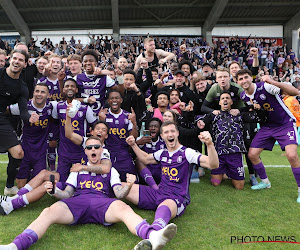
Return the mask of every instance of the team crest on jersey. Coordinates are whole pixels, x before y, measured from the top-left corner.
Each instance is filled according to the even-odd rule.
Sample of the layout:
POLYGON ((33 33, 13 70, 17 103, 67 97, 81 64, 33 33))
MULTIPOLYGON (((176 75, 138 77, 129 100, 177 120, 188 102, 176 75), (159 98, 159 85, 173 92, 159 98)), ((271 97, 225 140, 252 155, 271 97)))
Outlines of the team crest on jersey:
POLYGON ((127 124, 129 123, 128 119, 124 119, 124 123, 127 124))
POLYGON ((115 120, 115 124, 119 124, 119 120, 115 120))
POLYGON ((107 174, 102 174, 101 176, 104 178, 108 177, 107 176, 107 174))
POLYGON ((177 163, 181 163, 182 161, 182 156, 179 156, 177 159, 177 163))
POLYGON ((171 158, 168 160, 168 164, 171 164, 172 163, 172 159, 171 158))
POLYGON ((163 162, 167 162, 167 157, 162 157, 161 161, 163 162))
POLYGON ((82 111, 78 111, 78 117, 83 117, 83 112, 82 111))
POLYGON ((153 146, 151 144, 147 143, 146 146, 147 148, 151 148, 153 146))
POLYGON ((289 140, 295 140, 295 135, 294 131, 290 131, 286 134, 289 136, 289 140))
POLYGON ((160 149, 164 149, 164 145, 160 145, 160 149))
POLYGON ((106 122, 111 123, 109 122, 113 122, 113 119, 111 118, 106 118, 106 122))
POLYGON ((232 91, 230 94, 233 98, 234 94, 232 91))
POLYGON ((267 97, 263 94, 262 93, 259 97, 261 98, 259 99, 265 100, 266 98, 267 97))
POLYGON ((261 87, 257 88, 257 91, 259 91, 263 89, 263 84, 261 87))
POLYGON ((47 110, 48 115, 51 115, 52 110, 50 109, 47 110))
POLYGON ((56 90, 59 88, 56 86, 54 86, 53 89, 56 90))

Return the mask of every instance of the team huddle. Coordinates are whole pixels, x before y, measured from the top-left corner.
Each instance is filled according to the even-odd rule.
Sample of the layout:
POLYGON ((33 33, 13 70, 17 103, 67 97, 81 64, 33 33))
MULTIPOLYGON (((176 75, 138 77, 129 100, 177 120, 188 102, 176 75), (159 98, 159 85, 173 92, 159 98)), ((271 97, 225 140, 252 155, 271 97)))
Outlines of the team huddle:
MULTIPOLYGON (((233 62, 228 69, 219 67, 214 75, 192 74, 192 65, 185 60, 177 64, 174 60, 175 54, 155 49, 153 38, 144 40, 145 51, 137 58, 134 70, 127 68, 124 58, 119 58, 118 72, 97 67, 99 54, 94 50, 86 50, 80 55, 69 55, 63 66, 61 56, 54 54, 39 58, 35 63, 40 75, 35 84, 31 99, 27 101, 28 89, 19 77, 28 60, 26 50, 21 43, 11 54, 9 67, 0 69, 0 95, 4 97, 0 103, 0 152, 7 152, 20 167, 15 177, 18 188, 15 194, 1 196, 0 214, 5 215, 39 200, 47 193, 60 200, 47 208, 9 245, 0 246, 1 249, 27 249, 44 235, 47 229, 53 224, 65 224, 69 225, 95 223, 106 226, 119 222, 124 222, 129 231, 143 239, 133 249, 161 249, 176 235, 177 226, 169 220, 183 214, 190 202, 189 185, 195 165, 199 172, 204 168, 210 169, 212 185, 219 186, 225 177, 229 177, 235 189, 243 189, 246 182, 242 156, 246 156, 252 190, 266 189, 272 187, 259 154, 265 149, 271 150, 277 141, 289 160, 298 188, 297 202, 300 203, 300 165, 297 153, 297 135, 296 118, 285 104, 282 95, 297 96, 300 92, 291 85, 276 81, 266 74, 259 83, 254 83, 257 49, 252 49, 254 63, 252 70, 237 68, 238 62, 233 62), (121 199, 125 199, 139 208, 155 211, 155 218, 151 225, 121 199), (22 118, 22 138, 20 142, 7 118, 6 113, 22 118), (159 78, 157 68, 161 65, 170 65, 163 77, 159 78), (257 175, 262 180, 259 184, 256 179, 257 175), (59 159, 56 167, 56 151, 59 159), (261 125, 256 132, 257 123, 261 125), (204 146, 205 154, 201 154, 204 146)), ((207 71, 212 70, 208 64, 207 71)))

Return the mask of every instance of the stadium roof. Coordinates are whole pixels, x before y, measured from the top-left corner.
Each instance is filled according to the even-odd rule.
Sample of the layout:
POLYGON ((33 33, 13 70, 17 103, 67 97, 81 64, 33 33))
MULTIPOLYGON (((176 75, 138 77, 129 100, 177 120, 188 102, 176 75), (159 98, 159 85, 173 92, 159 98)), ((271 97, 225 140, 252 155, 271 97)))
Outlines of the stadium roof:
POLYGON ((113 28, 115 32, 118 28, 133 27, 141 27, 196 26, 204 27, 209 30, 211 26, 222 25, 271 25, 278 24, 283 25, 289 21, 293 16, 300 13, 300 0, 228 0, 162 0, 158 1, 146 0, 66 0, 0 0, 0 31, 4 32, 28 29, 29 31, 36 30, 86 29, 94 29, 113 28))

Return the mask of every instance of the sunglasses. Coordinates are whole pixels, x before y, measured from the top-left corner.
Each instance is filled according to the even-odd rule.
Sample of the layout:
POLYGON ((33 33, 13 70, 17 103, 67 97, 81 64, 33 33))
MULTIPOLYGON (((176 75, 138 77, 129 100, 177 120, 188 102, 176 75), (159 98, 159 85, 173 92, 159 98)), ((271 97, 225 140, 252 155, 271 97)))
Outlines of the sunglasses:
POLYGON ((95 145, 87 145, 85 148, 85 149, 90 150, 92 150, 93 146, 95 150, 96 148, 96 150, 100 148, 102 146, 98 144, 95 145))

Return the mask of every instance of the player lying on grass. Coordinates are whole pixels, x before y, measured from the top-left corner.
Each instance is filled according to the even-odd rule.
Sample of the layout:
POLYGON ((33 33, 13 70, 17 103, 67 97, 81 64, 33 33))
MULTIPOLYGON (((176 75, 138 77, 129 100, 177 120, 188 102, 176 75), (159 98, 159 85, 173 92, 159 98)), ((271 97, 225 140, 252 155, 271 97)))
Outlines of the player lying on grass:
MULTIPOLYGON (((21 234, 17 236, 13 242, 5 246, 0 246, 0 249, 27 249, 43 236, 52 224, 65 224, 69 225, 97 223, 107 226, 117 222, 124 222, 131 233, 136 234, 144 239, 149 239, 153 249, 160 249, 170 240, 175 236, 177 228, 175 224, 170 224, 164 228, 159 230, 153 228, 144 220, 132 210, 130 206, 121 201, 114 198, 114 195, 119 198, 126 197, 136 179, 135 175, 127 174, 127 184, 122 186, 118 173, 113 167, 108 174, 101 175, 86 171, 75 172, 71 172, 66 182, 67 185, 64 191, 56 190, 54 196, 62 200, 55 203, 51 206, 43 210, 39 217, 28 226, 21 234), (145 233, 140 234, 141 230, 145 233)), ((103 153, 100 138, 92 136, 86 142, 85 152, 88 158, 87 165, 91 167, 99 165, 103 153)), ((45 187, 49 193, 53 188, 52 182, 45 182, 45 187)))
MULTIPOLYGON (((19 190, 18 194, 12 197, 0 196, 1 201, 0 208, 0 214, 7 215, 14 210, 24 207, 29 204, 36 202, 40 199, 46 194, 47 190, 45 187, 44 182, 49 180, 50 174, 54 174, 57 182, 59 179, 59 174, 55 173, 45 170, 42 171, 22 188, 19 190)), ((79 164, 74 164, 70 170, 72 172, 78 172, 84 170, 100 174, 105 174, 109 172, 111 167, 110 157, 108 151, 104 148, 103 157, 98 166, 91 167, 84 165, 79 164)), ((87 138, 81 136, 73 131, 70 117, 66 114, 65 133, 66 137, 71 140, 74 144, 79 145, 85 146, 85 142, 87 138)), ((99 121, 94 123, 90 134, 96 136, 100 139, 101 145, 104 145, 104 140, 107 138, 109 129, 108 125, 105 122, 99 121)), ((65 185, 61 183, 57 183, 57 188, 64 189, 65 185)), ((68 105, 67 114, 70 109, 72 105, 68 105)))
MULTIPOLYGON (((203 167, 213 169, 218 168, 219 164, 218 155, 216 151, 210 135, 207 131, 200 133, 199 139, 207 145, 208 156, 199 153, 192 149, 182 146, 178 140, 179 132, 175 122, 166 122, 161 125, 161 138, 165 141, 167 148, 159 150, 152 154, 148 154, 140 149, 132 135, 127 138, 127 142, 132 148, 139 159, 145 164, 154 164, 161 163, 162 175, 158 190, 156 190, 148 186, 134 184, 126 199, 130 201, 141 209, 156 210, 155 219, 151 226, 154 229, 158 230, 164 228, 171 219, 184 213, 186 206, 190 203, 189 186, 190 177, 192 170, 191 164, 197 164, 203 167)), ((148 223, 144 222, 145 226, 138 231, 138 235, 144 239, 147 234, 148 223)), ((136 245, 136 249, 142 249, 149 244, 149 241, 145 240, 136 245)))

